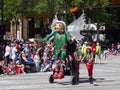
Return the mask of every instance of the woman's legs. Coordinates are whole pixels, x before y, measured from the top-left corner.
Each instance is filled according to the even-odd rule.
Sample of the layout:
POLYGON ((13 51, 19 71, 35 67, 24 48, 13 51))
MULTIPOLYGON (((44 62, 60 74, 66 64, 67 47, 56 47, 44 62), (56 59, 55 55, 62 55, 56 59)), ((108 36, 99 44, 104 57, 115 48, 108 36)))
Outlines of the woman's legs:
POLYGON ((88 74, 90 83, 93 83, 93 64, 91 64, 87 63, 86 65, 87 71, 88 69, 88 74))
POLYGON ((9 59, 9 55, 5 57, 4 60, 4 65, 6 65, 6 66, 10 63, 9 59))
POLYGON ((91 64, 87 63, 86 65, 88 72, 88 76, 91 77, 93 76, 93 64, 91 64))
POLYGON ((40 72, 40 62, 35 62, 35 67, 37 72, 40 72))

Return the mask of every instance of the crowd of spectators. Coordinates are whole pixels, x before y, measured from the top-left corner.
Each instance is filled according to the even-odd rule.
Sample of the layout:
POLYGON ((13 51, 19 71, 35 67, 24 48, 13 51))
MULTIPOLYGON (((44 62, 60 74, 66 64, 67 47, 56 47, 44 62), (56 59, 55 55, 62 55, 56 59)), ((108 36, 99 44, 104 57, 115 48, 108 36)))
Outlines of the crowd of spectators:
MULTIPOLYGON (((40 39, 38 40, 34 40, 34 42, 31 42, 27 40, 19 41, 20 40, 9 41, 11 40, 1 41, 0 46, 0 74, 5 74, 10 75, 23 73, 24 74, 28 73, 43 72, 51 71, 52 69, 52 65, 56 60, 55 56, 54 47, 55 46, 54 41, 45 42, 40 39)), ((91 51, 93 55, 93 59, 94 58, 97 56, 98 56, 100 60, 101 58, 100 56, 103 51, 101 49, 100 43, 92 43, 88 42, 78 41, 77 44, 77 50, 81 52, 81 53, 85 55, 86 53, 86 48, 89 47, 91 48, 91 51)), ((107 53, 110 52, 113 54, 115 53, 115 50, 120 51, 120 44, 119 42, 116 46, 116 50, 114 44, 111 44, 111 47, 107 49, 107 48, 104 50, 105 58, 107 53)), ((69 52, 74 49, 72 45, 68 51, 69 52)))
POLYGON ((27 73, 44 72, 49 71, 51 69, 51 65, 55 59, 54 52, 54 43, 52 41, 48 43, 44 42, 41 40, 35 40, 34 42, 26 41, 13 40, 15 41, 6 40, 8 41, 4 41, 4 43, 1 43, 0 48, 0 69, 1 69, 0 73, 2 74, 6 74, 10 75, 22 73, 24 74, 27 73))

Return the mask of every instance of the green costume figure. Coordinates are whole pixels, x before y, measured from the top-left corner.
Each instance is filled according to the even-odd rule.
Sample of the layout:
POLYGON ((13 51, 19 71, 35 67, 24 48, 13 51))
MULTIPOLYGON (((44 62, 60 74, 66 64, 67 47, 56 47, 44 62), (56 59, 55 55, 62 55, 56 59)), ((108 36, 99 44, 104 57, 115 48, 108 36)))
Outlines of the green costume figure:
POLYGON ((61 60, 64 60, 66 55, 66 53, 67 41, 72 41, 76 38, 73 37, 73 39, 67 31, 65 31, 66 26, 64 22, 62 21, 57 21, 54 23, 54 27, 56 31, 55 31, 44 38, 45 41, 49 40, 53 35, 55 39, 55 49, 56 59, 58 59, 60 53, 61 60), (61 54, 60 52, 61 50, 61 54))

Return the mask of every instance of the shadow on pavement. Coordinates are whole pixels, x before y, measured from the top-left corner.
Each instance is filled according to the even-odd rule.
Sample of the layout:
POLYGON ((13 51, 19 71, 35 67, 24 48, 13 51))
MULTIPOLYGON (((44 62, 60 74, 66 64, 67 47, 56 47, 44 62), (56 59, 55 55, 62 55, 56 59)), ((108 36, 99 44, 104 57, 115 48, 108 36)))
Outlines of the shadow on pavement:
MULTIPOLYGON (((106 80, 103 78, 93 78, 93 83, 91 83, 90 83, 89 78, 79 78, 79 80, 77 84, 84 83, 88 83, 93 84, 95 86, 99 86, 99 85, 94 83, 95 82, 101 82, 106 80)), ((55 81, 54 83, 62 85, 71 85, 71 81, 68 81, 64 82, 61 80, 63 82, 59 82, 55 81)))

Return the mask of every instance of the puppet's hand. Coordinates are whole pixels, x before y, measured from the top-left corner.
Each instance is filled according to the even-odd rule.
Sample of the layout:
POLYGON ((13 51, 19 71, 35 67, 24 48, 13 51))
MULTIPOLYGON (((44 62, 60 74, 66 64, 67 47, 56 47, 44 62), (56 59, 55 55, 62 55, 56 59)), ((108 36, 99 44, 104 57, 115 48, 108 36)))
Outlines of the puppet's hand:
POLYGON ((74 41, 76 38, 74 35, 71 40, 74 41))

